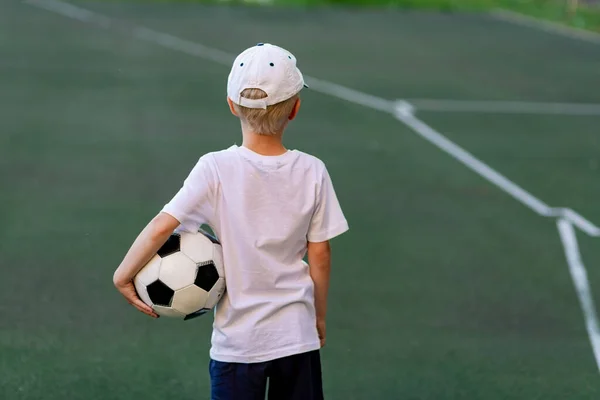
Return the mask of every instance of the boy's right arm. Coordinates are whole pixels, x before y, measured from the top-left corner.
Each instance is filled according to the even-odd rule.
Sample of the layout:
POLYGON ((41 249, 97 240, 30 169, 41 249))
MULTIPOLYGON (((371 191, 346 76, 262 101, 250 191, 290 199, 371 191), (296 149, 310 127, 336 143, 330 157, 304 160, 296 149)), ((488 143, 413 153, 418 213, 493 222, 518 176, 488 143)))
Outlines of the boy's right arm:
POLYGON ((310 275, 314 284, 315 306, 316 312, 317 328, 322 348, 325 342, 325 323, 331 264, 331 251, 329 241, 333 238, 343 233, 349 229, 348 225, 339 203, 330 177, 326 168, 323 168, 315 210, 312 216, 307 236, 307 252, 310 275))
POLYGON ((325 325, 327 309, 327 299, 329 286, 331 265, 331 251, 329 241, 322 242, 308 242, 307 253, 310 275, 314 284, 314 293, 316 314, 317 326, 321 347, 325 345, 325 325))

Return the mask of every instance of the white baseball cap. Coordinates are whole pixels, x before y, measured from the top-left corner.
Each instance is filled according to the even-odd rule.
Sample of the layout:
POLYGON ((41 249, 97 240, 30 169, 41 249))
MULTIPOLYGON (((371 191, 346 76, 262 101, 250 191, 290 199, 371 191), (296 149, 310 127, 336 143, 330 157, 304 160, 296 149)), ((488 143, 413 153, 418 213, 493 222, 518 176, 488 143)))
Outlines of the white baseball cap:
POLYGON ((237 56, 234 62, 228 78, 227 93, 229 98, 238 105, 249 108, 260 108, 265 109, 269 106, 279 103, 288 99, 300 92, 306 85, 302 74, 296 65, 296 58, 288 51, 280 47, 267 43, 260 43, 247 49, 237 56), (242 91, 251 88, 260 89, 266 93, 267 97, 260 99, 248 99, 241 96, 242 91))

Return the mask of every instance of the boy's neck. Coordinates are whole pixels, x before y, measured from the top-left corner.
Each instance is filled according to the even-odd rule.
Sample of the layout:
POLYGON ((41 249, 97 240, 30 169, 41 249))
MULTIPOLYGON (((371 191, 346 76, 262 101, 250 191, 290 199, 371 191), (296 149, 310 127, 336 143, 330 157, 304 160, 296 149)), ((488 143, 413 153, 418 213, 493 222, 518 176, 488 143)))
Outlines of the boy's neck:
POLYGON ((281 155, 287 152, 287 150, 282 142, 282 133, 274 135, 262 135, 250 132, 243 132, 243 139, 242 146, 245 147, 258 154, 266 156, 276 156, 281 155))

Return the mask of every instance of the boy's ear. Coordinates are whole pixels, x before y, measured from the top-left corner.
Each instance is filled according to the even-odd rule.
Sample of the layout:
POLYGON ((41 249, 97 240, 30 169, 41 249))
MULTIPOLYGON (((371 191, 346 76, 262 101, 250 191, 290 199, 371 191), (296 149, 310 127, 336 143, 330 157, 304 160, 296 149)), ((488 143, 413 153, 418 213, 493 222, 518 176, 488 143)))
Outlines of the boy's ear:
POLYGON ((228 96, 227 98, 227 102, 229 106, 230 110, 233 115, 237 117, 238 116, 235 110, 234 105, 234 104, 228 96))
POLYGON ((294 119, 297 115, 298 112, 300 108, 301 102, 300 98, 298 98, 295 103, 293 108, 288 118, 290 121, 294 119))

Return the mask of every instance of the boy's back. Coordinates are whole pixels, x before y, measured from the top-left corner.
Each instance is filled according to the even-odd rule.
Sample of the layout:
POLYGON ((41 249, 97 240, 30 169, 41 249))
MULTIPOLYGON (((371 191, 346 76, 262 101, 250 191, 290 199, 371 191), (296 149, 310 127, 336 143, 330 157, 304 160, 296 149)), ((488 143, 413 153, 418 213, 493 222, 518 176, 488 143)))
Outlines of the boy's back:
POLYGON ((195 232, 204 224, 209 224, 222 243, 227 291, 215 309, 210 366, 211 400, 264 400, 268 388, 269 400, 323 400, 319 349, 325 344, 326 330, 325 326, 331 259, 329 240, 349 229, 340 207, 330 178, 323 162, 305 153, 286 149, 281 139, 289 122, 295 118, 300 107, 299 92, 306 86, 293 54, 275 45, 259 43, 238 55, 232 66, 227 85, 227 101, 231 111, 241 122, 243 144, 202 156, 175 196, 138 236, 113 276, 115 285, 128 301, 139 310, 155 318, 157 314, 137 296, 132 280, 145 263, 164 244, 175 229, 195 232), (302 261, 306 254, 308 265, 302 261))
POLYGON ((325 165, 317 158, 294 149, 277 156, 263 156, 244 147, 233 146, 228 149, 202 156, 179 192, 163 210, 178 219, 186 230, 197 231, 202 223, 212 227, 222 243, 227 291, 216 310, 212 342, 211 357, 219 361, 245 363, 261 362, 318 349, 319 341, 316 328, 313 284, 307 264, 302 261, 307 249, 307 241, 322 242, 349 229, 337 200, 325 165))

